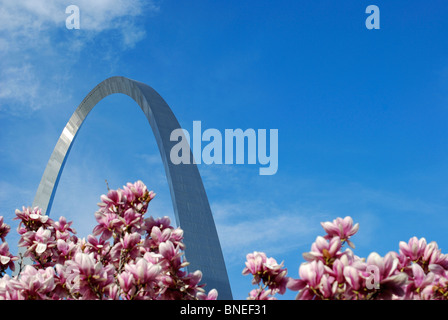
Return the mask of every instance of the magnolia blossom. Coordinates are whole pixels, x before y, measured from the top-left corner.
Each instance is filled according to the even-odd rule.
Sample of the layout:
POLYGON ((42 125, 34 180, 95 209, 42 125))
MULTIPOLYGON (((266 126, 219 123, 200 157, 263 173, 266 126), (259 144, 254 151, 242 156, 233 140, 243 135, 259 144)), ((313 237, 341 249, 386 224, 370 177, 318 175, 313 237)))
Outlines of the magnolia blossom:
POLYGON ((436 276, 436 274, 432 272, 426 274, 421 266, 413 262, 412 267, 412 271, 411 280, 405 289, 406 292, 405 299, 425 300, 431 297, 433 284, 436 276))
POLYGON ((7 235, 10 231, 10 226, 8 224, 4 223, 4 219, 1 215, 0 217, 0 237, 1 241, 5 242, 5 239, 7 235))
MULTIPOLYGON (((172 227, 169 217, 155 218, 145 216, 149 203, 155 196, 140 180, 133 184, 129 183, 121 189, 111 190, 106 195, 102 195, 98 210, 95 214, 97 224, 88 238, 77 238, 71 222, 62 217, 55 221, 43 214, 39 208, 24 208, 16 211, 16 219, 20 220, 18 231, 20 236, 19 245, 26 249, 25 253, 34 263, 19 270, 18 276, 11 277, 7 274, 3 275, 7 269, 14 270, 14 261, 20 259, 10 254, 7 242, 0 244, 0 277, 0 300, 47 299, 59 300, 64 299, 110 299, 133 300, 186 299, 209 300, 217 299, 219 293, 214 289, 206 292, 204 288, 205 284, 201 284, 202 274, 199 270, 188 272, 184 269, 188 264, 182 252, 185 248, 182 229, 172 227)), ((9 228, 0 216, 0 238, 3 242, 9 228)))
POLYGON ((274 296, 275 292, 274 294, 271 289, 264 290, 264 289, 259 288, 257 289, 253 289, 249 294, 248 300, 277 300, 274 296))
POLYGON ((143 284, 147 285, 152 283, 150 282, 157 282, 157 276, 161 271, 161 265, 149 263, 146 259, 141 258, 140 257, 136 263, 127 264, 124 270, 132 274, 137 284, 143 284))
POLYGON ((19 234, 22 234, 28 231, 35 231, 42 227, 50 227, 53 221, 46 215, 42 215, 41 209, 37 207, 31 208, 27 208, 23 207, 21 212, 18 208, 15 212, 16 216, 15 220, 20 220, 18 231, 19 234))
POLYGON ((201 300, 217 300, 218 295, 218 291, 216 289, 211 289, 207 295, 203 292, 198 292, 197 295, 198 299, 201 300))
MULTIPOLYGON (((71 227, 71 226, 73 222, 67 222, 66 218, 64 217, 60 217, 59 220, 53 223, 53 226, 55 230, 57 239, 68 240, 76 233, 75 229, 71 227)), ((77 238, 73 238, 74 241, 77 238)))
POLYGON ((7 242, 5 242, 0 245, 0 275, 2 275, 8 268, 14 271, 15 269, 14 261, 18 260, 18 257, 13 256, 9 251, 9 246, 7 242))
MULTIPOLYGON (((186 299, 207 300, 217 299, 219 293, 214 289, 206 292, 201 270, 185 270, 189 264, 184 255, 183 230, 172 226, 169 217, 154 218, 145 216, 149 203, 155 196, 140 180, 102 195, 98 211, 94 213, 97 223, 92 233, 85 238, 78 238, 72 224, 62 217, 55 221, 43 214, 39 208, 24 208, 16 211, 16 219, 20 221, 17 230, 20 236, 19 245, 25 248, 25 255, 32 260, 34 264, 23 266, 21 259, 10 254, 8 244, 5 239, 11 228, 0 218, 0 300, 50 299, 55 300, 107 299, 136 300, 186 299), (19 274, 12 277, 6 272, 15 268, 15 262, 19 262, 19 274)), ((309 251, 303 254, 304 261, 299 267, 297 279, 288 275, 283 263, 258 251, 247 254, 243 275, 252 276, 252 284, 259 287, 250 291, 248 300, 272 300, 285 293, 287 289, 297 292, 296 299, 311 300, 358 300, 389 299, 448 300, 448 255, 442 253, 436 242, 429 242, 424 238, 413 237, 407 242, 401 241, 398 245, 398 252, 392 251, 382 256, 374 251, 365 258, 355 255, 352 237, 359 231, 359 224, 353 222, 351 216, 321 223, 326 234, 317 236, 309 251), (344 248, 346 243, 350 248, 344 248)))
POLYGON ((251 274, 253 276, 252 283, 261 285, 258 291, 259 296, 254 296, 261 299, 269 295, 273 295, 277 293, 284 294, 289 279, 287 276, 287 269, 283 267, 283 262, 279 265, 274 258, 267 258, 265 253, 256 251, 247 255, 246 267, 243 270, 243 275, 247 275, 251 274), (265 291, 266 286, 270 291, 265 291), (262 283, 264 287, 261 286, 262 283))
POLYGON ((19 300, 47 300, 51 299, 52 293, 55 288, 55 273, 54 269, 50 267, 43 269, 38 270, 33 267, 28 265, 21 273, 20 277, 12 279, 9 288, 17 290, 15 297, 19 300))
POLYGON ((398 260, 393 253, 389 253, 382 257, 378 253, 372 252, 367 259, 367 266, 375 266, 378 271, 379 278, 377 279, 378 283, 378 290, 374 293, 377 299, 391 299, 395 296, 398 297, 403 296, 405 291, 403 287, 407 282, 408 277, 405 273, 401 272, 397 269, 398 264, 398 260))
POLYGON ((408 258, 412 261, 416 261, 422 257, 424 252, 427 245, 426 240, 425 238, 417 239, 417 237, 412 237, 407 244, 403 241, 400 241, 399 246, 400 253, 408 258))
POLYGON ((290 279, 288 282, 288 288, 294 291, 301 290, 296 299, 309 299, 314 296, 314 292, 320 289, 322 278, 324 274, 324 264, 318 260, 311 261, 313 262, 303 264, 300 266, 299 271, 300 279, 290 279))
MULTIPOLYGON (((412 237, 407 243, 402 241, 398 244, 399 252, 392 251, 382 256, 375 252, 368 255, 367 259, 359 257, 350 248, 342 249, 345 243, 354 248, 353 242, 349 239, 355 235, 359 228, 359 224, 354 224, 351 217, 336 218, 331 222, 321 222, 327 235, 319 236, 311 246, 311 251, 302 254, 305 260, 300 266, 298 272, 299 278, 287 277, 287 289, 298 292, 296 299, 305 300, 368 300, 381 299, 448 300, 448 256, 442 253, 435 242, 428 243, 425 238, 412 237)), ((243 274, 253 274, 252 284, 260 284, 264 271, 264 264, 267 259, 264 252, 256 252, 248 255, 243 274)), ((263 299, 274 298, 274 294, 282 292, 272 292, 261 286, 249 293, 248 299, 263 299)))
POLYGON ((353 226, 353 221, 351 217, 348 216, 342 219, 338 217, 332 222, 322 222, 321 224, 327 234, 325 237, 328 239, 330 239, 336 236, 340 238, 342 242, 348 242, 346 243, 354 249, 354 244, 348 239, 351 237, 357 232, 359 228, 359 224, 357 223, 353 226))
POLYGON ((307 261, 312 261, 317 259, 323 262, 327 262, 333 261, 341 257, 344 254, 340 250, 342 246, 341 239, 337 236, 333 237, 328 242, 324 237, 318 236, 315 242, 312 244, 311 251, 302 255, 307 261))
POLYGON ((113 213, 106 214, 99 212, 95 215, 98 225, 94 228, 93 233, 94 236, 101 235, 101 240, 107 240, 112 237, 115 233, 119 233, 120 229, 123 224, 118 215, 113 213))

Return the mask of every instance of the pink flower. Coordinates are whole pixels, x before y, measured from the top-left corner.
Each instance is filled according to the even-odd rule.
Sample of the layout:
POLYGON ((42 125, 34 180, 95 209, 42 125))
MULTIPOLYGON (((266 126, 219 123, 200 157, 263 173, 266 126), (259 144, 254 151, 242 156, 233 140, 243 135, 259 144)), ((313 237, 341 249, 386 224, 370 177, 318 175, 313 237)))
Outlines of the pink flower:
POLYGON ((128 201, 132 203, 135 202, 148 202, 152 200, 155 196, 155 193, 152 191, 148 191, 148 190, 145 184, 142 181, 138 181, 134 183, 127 183, 127 185, 123 187, 123 193, 126 197, 128 201))
POLYGON ((277 300, 273 295, 272 291, 269 289, 266 290, 258 288, 259 289, 254 289, 250 292, 248 297, 247 300, 277 300))
POLYGON ((78 248, 77 247, 73 242, 69 241, 68 242, 62 239, 57 239, 56 244, 57 253, 59 257, 56 262, 57 263, 63 264, 66 260, 70 260, 74 255, 76 252, 78 248))
POLYGON ((436 264, 429 265, 429 271, 435 274, 433 283, 427 286, 422 290, 421 295, 422 299, 427 300, 447 300, 448 292, 448 271, 440 265, 436 264))
POLYGON ((147 238, 145 246, 151 249, 156 249, 160 243, 170 240, 175 246, 179 246, 181 250, 185 249, 184 243, 182 242, 183 238, 183 230, 179 228, 175 229, 170 226, 170 218, 166 217, 155 219, 151 217, 145 220, 145 230, 147 230, 147 238))
POLYGON ((280 294, 284 294, 286 290, 287 282, 288 284, 287 269, 283 267, 283 262, 279 265, 274 258, 268 258, 264 265, 267 269, 268 280, 264 282, 268 285, 268 286, 273 292, 277 292, 280 294))
POLYGON ((299 274, 300 278, 304 280, 310 288, 317 288, 325 271, 325 269, 324 264, 320 261, 313 261, 310 263, 305 263, 300 266, 299 270, 299 274))
MULTIPOLYGON (((35 234, 35 238, 34 242, 35 246, 35 252, 39 255, 46 251, 48 246, 54 246, 54 241, 52 241, 51 236, 51 232, 50 230, 46 230, 41 227, 40 227, 35 234)), ((28 249, 31 249, 34 245, 33 246, 28 249)))
POLYGON ((50 230, 43 227, 45 226, 41 226, 37 231, 29 231, 23 234, 19 242, 19 246, 24 247, 28 247, 24 255, 30 257, 36 261, 42 266, 46 264, 51 264, 52 262, 47 260, 52 254, 51 249, 56 246, 54 239, 50 230))
MULTIPOLYGON (((251 274, 255 276, 261 273, 263 273, 263 265, 267 258, 264 252, 258 252, 254 252, 246 255, 246 266, 243 270, 242 274, 245 275, 251 274)), ((258 281, 255 282, 258 283, 258 281)))
POLYGON ((199 300, 217 300, 218 296, 218 291, 216 289, 211 289, 207 295, 203 294, 205 293, 199 292, 197 295, 199 300))
POLYGON ((71 237, 70 233, 74 234, 77 232, 71 226, 73 222, 67 222, 66 218, 64 217, 60 217, 59 220, 54 223, 53 226, 56 232, 56 239, 60 239, 67 240, 71 237))
POLYGON ((286 268, 283 268, 283 261, 280 265, 274 258, 267 258, 266 253, 256 251, 246 256, 246 266, 243 270, 242 274, 244 275, 253 274, 252 284, 258 284, 262 281, 266 285, 275 293, 277 292, 284 295, 288 283, 287 270, 286 268))
POLYGON ((135 279, 131 272, 128 271, 124 271, 117 276, 117 277, 120 287, 126 295, 128 299, 134 295, 136 291, 135 280, 135 279))
POLYGON ((42 215, 41 209, 37 207, 33 208, 28 207, 28 208, 23 207, 22 211, 18 210, 15 211, 16 217, 14 220, 21 220, 18 230, 20 235, 28 231, 36 231, 41 227, 48 228, 53 224, 53 220, 46 215, 42 215))
POLYGON ((104 292, 108 300, 120 300, 121 296, 120 295, 120 287, 116 284, 115 283, 108 286, 108 287, 104 289, 104 292))
POLYGON ((94 253, 95 258, 98 260, 103 259, 103 260, 107 260, 108 253, 110 250, 110 243, 105 240, 102 238, 97 239, 97 238, 91 235, 88 235, 87 239, 87 243, 85 245, 88 250, 88 253, 94 253))
POLYGON ((97 205, 99 205, 101 209, 105 210, 106 212, 108 211, 112 213, 119 213, 118 208, 123 205, 125 200, 123 198, 122 194, 122 190, 118 189, 119 190, 111 190, 106 194, 108 195, 102 195, 101 197, 101 201, 103 201, 97 205))
POLYGON ((353 290, 358 291, 365 286, 365 282, 363 277, 361 275, 361 271, 351 266, 346 266, 344 269, 344 276, 347 282, 353 290))
POLYGON ((290 290, 299 291, 296 297, 297 300, 302 300, 329 299, 334 293, 336 287, 333 287, 333 283, 337 284, 332 276, 329 275, 330 269, 326 266, 325 266, 321 260, 314 260, 311 262, 302 263, 299 269, 299 279, 289 279, 287 286, 290 290))
POLYGON ((18 257, 13 256, 9 251, 9 247, 7 242, 5 242, 0 245, 0 275, 2 275, 3 271, 9 268, 14 272, 15 268, 14 261, 18 260, 18 257))
POLYGON ((334 278, 328 274, 324 274, 324 275, 321 280, 319 288, 319 292, 321 293, 321 298, 327 300, 333 298, 334 294, 336 293, 337 285, 334 278))
POLYGON ((23 300, 23 297, 20 296, 19 291, 14 286, 13 282, 14 280, 7 274, 1 278, 0 279, 0 300, 19 300, 19 299, 23 300))
POLYGON ((143 258, 147 260, 149 262, 153 264, 158 264, 161 260, 164 257, 159 253, 151 252, 149 251, 144 253, 143 258))
POLYGON ((156 280, 157 276, 161 273, 161 269, 160 265, 155 265, 150 263, 145 259, 141 258, 135 263, 131 263, 126 265, 124 270, 133 275, 134 278, 137 285, 145 284, 149 285, 156 280))
POLYGON ((0 216, 0 238, 4 243, 5 239, 5 238, 10 231, 10 226, 4 223, 4 219, 3 216, 0 216))
POLYGON ((130 233, 125 233, 124 237, 122 237, 118 243, 114 245, 111 251, 111 256, 115 259, 123 259, 127 262, 130 258, 133 260, 140 256, 140 242, 141 238, 140 234, 136 233, 128 234, 130 233))
POLYGON ((435 264, 442 266, 444 269, 448 269, 448 254, 442 254, 436 242, 433 241, 427 245, 424 250, 423 254, 421 258, 423 263, 425 267, 430 265, 435 264))
POLYGON ((341 240, 338 236, 332 237, 328 242, 324 237, 318 236, 316 240, 312 245, 311 252, 305 253, 304 252, 303 257, 308 261, 312 261, 317 259, 321 260, 325 264, 332 264, 334 260, 342 256, 342 254, 340 251, 342 244, 341 240))
POLYGON ((379 269, 380 285, 379 291, 377 293, 377 298, 384 299, 390 299, 394 296, 403 296, 405 292, 404 291, 403 287, 406 283, 408 278, 406 274, 401 272, 397 269, 398 259, 391 253, 386 254, 384 258, 373 252, 368 256, 367 261, 367 265, 375 266, 379 269))
POLYGON ((409 299, 420 300, 420 293, 428 286, 432 286, 436 275, 430 271, 427 275, 419 264, 413 263, 412 266, 412 272, 413 278, 406 287, 405 299, 409 299))
POLYGON ((118 215, 113 213, 108 213, 104 214, 97 214, 96 219, 99 224, 95 227, 93 231, 93 235, 96 236, 101 234, 101 239, 106 240, 110 238, 115 232, 119 233, 120 229, 123 224, 118 215))
POLYGON ((81 295, 82 299, 102 299, 103 293, 110 285, 114 283, 114 269, 112 265, 103 266, 101 262, 95 261, 93 252, 89 254, 78 252, 75 255, 73 260, 66 261, 65 275, 67 287, 69 288, 72 293, 76 293, 81 295))
POLYGON ((183 238, 183 230, 178 227, 171 232, 170 240, 177 245, 179 245, 182 250, 183 248, 184 250, 185 246, 182 242, 183 238))
POLYGON ((321 224, 327 234, 324 238, 330 239, 335 236, 339 237, 342 242, 347 242, 350 247, 354 248, 354 244, 348 239, 352 236, 358 231, 359 227, 359 223, 353 224, 353 219, 348 216, 343 219, 339 217, 331 222, 322 222, 321 224))
POLYGON ((399 242, 399 249, 401 254, 407 257, 412 261, 416 261, 422 257, 425 250, 427 244, 425 238, 417 239, 417 237, 412 237, 406 244, 403 240, 399 242))
POLYGON ((171 232, 172 232, 170 228, 167 228, 163 229, 163 231, 158 227, 154 226, 151 231, 150 236, 152 241, 150 245, 156 247, 160 244, 169 240, 171 236, 171 232))
POLYGON ((180 250, 179 246, 175 246, 172 242, 168 240, 168 241, 160 243, 158 252, 159 252, 162 257, 160 260, 161 265, 166 269, 171 267, 177 270, 188 264, 188 263, 183 262, 181 258, 183 254, 184 253, 180 250))
POLYGON ((141 239, 141 237, 139 233, 135 232, 131 234, 127 233, 120 240, 121 245, 122 243, 122 248, 127 251, 128 251, 128 253, 131 257, 133 259, 138 255, 139 249, 138 247, 140 243, 141 239))
POLYGON ((19 291, 20 299, 29 300, 46 300, 51 299, 51 294, 55 287, 54 277, 55 277, 54 269, 51 267, 49 267, 44 270, 43 269, 37 270, 33 266, 27 265, 20 275, 20 276, 16 281, 15 279, 11 280, 13 288, 19 291))
POLYGON ((331 274, 335 279, 338 283, 342 283, 345 281, 344 274, 345 267, 348 266, 348 262, 347 259, 339 259, 335 260, 332 266, 332 272, 331 274), (344 261, 347 261, 345 264, 344 261))
POLYGON ((159 251, 162 256, 169 261, 170 261, 176 258, 181 254, 178 248, 175 247, 171 241, 168 241, 160 243, 159 247, 159 251))
POLYGON ((129 208, 124 212, 123 217, 124 224, 128 231, 128 232, 139 231, 140 231, 141 228, 142 214, 133 208, 129 208))
MULTIPOLYGON (((72 226, 63 216, 55 223, 38 208, 24 208, 16 211, 16 220, 21 220, 18 230, 20 237, 19 245, 27 248, 25 255, 30 257, 35 263, 34 267, 27 266, 18 278, 11 278, 7 275, 0 278, 0 300, 5 299, 194 299, 215 300, 219 294, 214 288, 206 294, 200 269, 190 273, 183 269, 189 264, 182 257, 184 247, 182 229, 171 227, 169 217, 144 219, 149 202, 156 196, 140 180, 133 184, 128 183, 123 189, 112 190, 101 197, 101 202, 95 216, 98 224, 87 238, 78 239, 72 226), (107 241, 113 236, 112 242, 107 241)), ((18 258, 10 255, 7 242, 0 245, 0 276, 5 272, 8 267, 14 268, 14 262, 18 258)), ((284 276, 283 270, 273 259, 267 259, 265 267, 272 275, 276 282, 282 283, 284 276)), ((10 228, 0 216, 0 239, 3 241, 10 228)))
MULTIPOLYGON (((199 269, 195 271, 186 275, 187 276, 181 277, 186 290, 190 291, 190 293, 193 297, 196 293, 196 289, 202 291, 202 288, 198 287, 203 275, 201 271, 199 269)), ((179 274, 182 276, 183 272, 179 274)))
POLYGON ((157 227, 162 230, 171 227, 171 222, 169 217, 167 216, 163 216, 165 217, 157 218, 150 217, 144 220, 148 231, 151 231, 153 227, 157 227))
POLYGON ((288 282, 288 288, 294 291, 300 290, 308 286, 308 287, 313 289, 317 289, 324 274, 325 270, 324 264, 319 260, 314 260, 311 262, 302 263, 299 269, 299 273, 300 279, 290 279, 288 282))

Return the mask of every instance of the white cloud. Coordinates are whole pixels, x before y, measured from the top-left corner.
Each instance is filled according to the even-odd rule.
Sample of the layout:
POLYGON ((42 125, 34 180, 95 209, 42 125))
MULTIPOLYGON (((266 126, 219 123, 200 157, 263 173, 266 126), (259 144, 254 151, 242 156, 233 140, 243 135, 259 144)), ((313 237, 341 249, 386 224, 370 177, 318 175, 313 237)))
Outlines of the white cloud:
POLYGON ((322 233, 320 223, 326 215, 321 212, 312 212, 307 209, 296 207, 281 208, 271 203, 267 203, 263 201, 241 202, 229 203, 212 203, 211 205, 221 244, 224 253, 229 259, 230 264, 238 264, 243 261, 246 254, 253 251, 261 251, 265 252, 269 255, 281 255, 287 253, 294 252, 299 246, 306 245, 310 245, 317 235, 322 233))
POLYGON ((99 32, 110 29, 119 29, 124 25, 128 24, 128 19, 142 15, 147 11, 152 12, 156 12, 160 9, 153 1, 133 0, 72 0, 68 1, 28 0, 11 1, 9 0, 0 0, 0 17, 2 21, 0 25, 0 30, 17 33, 30 33, 40 32, 46 29, 57 27, 65 27, 65 21, 68 15, 65 11, 67 6, 72 5, 76 5, 80 9, 81 21, 81 29, 89 31, 99 32))
POLYGON ((102 44, 102 57, 117 57, 118 53, 123 50, 131 49, 147 35, 142 25, 145 15, 158 12, 159 8, 154 1, 136 0, 72 0, 66 1, 44 0, 0 0, 0 112, 8 112, 14 114, 21 114, 41 108, 43 100, 55 104, 61 101, 55 97, 55 91, 59 90, 61 83, 67 83, 69 78, 67 71, 79 61, 81 54, 87 50, 89 44, 98 43, 102 44), (69 15, 65 11, 66 7, 73 4, 80 8, 80 30, 66 30, 65 21, 69 15), (111 35, 117 41, 109 42, 111 35), (52 91, 51 99, 46 93, 52 91))
POLYGON ((137 0, 103 0, 99 1, 83 0, 76 1, 71 1, 79 7, 82 14, 81 19, 81 28, 86 28, 84 29, 98 32, 109 29, 119 29, 128 24, 127 18, 134 17, 142 15, 145 9, 149 9, 151 11, 158 11, 159 9, 153 2, 149 1, 145 5, 145 1, 137 0))
MULTIPOLYGON (((10 100, 14 100, 19 104, 26 107, 28 109, 34 110, 38 108, 37 100, 40 84, 31 65, 29 63, 21 66, 13 66, 4 68, 0 73, 1 74, 0 83, 0 97, 3 101, 10 100)), ((14 108, 10 108, 11 112, 15 113, 21 109, 21 108, 14 110, 14 108)), ((0 106, 0 110, 4 109, 1 104, 0 106)))

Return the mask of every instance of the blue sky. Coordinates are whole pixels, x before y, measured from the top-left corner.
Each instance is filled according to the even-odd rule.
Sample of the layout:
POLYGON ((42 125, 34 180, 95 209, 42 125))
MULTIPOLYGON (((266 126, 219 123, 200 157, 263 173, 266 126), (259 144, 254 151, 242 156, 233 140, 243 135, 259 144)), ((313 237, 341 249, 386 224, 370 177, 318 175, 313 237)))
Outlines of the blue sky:
MULTIPOLYGON (((448 130, 446 125, 448 98, 448 29, 446 1, 354 1, 233 1, 114 0, 88 1, 0 0, 0 212, 15 230, 14 210, 31 204, 47 162, 62 130, 76 107, 94 86, 110 76, 120 75, 144 82, 158 91, 171 107, 183 128, 192 131, 193 121, 202 121, 202 129, 279 129, 278 173, 271 176, 259 176, 259 165, 200 165, 199 169, 210 201, 227 265, 234 297, 243 300, 252 288, 249 278, 241 275, 247 253, 260 250, 286 264, 290 276, 297 277, 303 254, 323 231, 318 223, 349 215, 360 224, 359 232, 353 239, 356 254, 365 258, 373 250, 383 255, 414 235, 437 242, 444 253, 448 252, 446 232, 448 201, 448 130), (81 14, 80 30, 65 29, 66 7, 71 3, 79 6, 81 14), (372 3, 380 8, 380 30, 367 30, 365 8, 372 3)), ((79 236, 87 236, 94 226, 94 213, 101 194, 107 192, 105 179, 112 189, 140 179, 158 194, 148 213, 154 216, 174 216, 163 166, 150 127, 138 106, 125 95, 113 95, 101 101, 88 117, 77 137, 59 184, 51 214, 54 219, 62 215, 73 221, 79 236)), ((18 238, 11 231, 8 241, 13 248, 18 238)), ((296 293, 289 293, 281 298, 293 298, 296 293)))

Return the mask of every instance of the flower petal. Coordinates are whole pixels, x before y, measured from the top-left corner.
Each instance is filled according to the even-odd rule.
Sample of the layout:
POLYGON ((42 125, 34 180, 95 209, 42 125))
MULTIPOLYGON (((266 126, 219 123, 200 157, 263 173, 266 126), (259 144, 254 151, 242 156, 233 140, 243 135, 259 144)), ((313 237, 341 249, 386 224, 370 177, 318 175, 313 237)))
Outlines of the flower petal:
POLYGON ((38 244, 36 248, 36 253, 40 254, 39 255, 43 253, 47 248, 47 244, 43 243, 38 243, 38 244))

